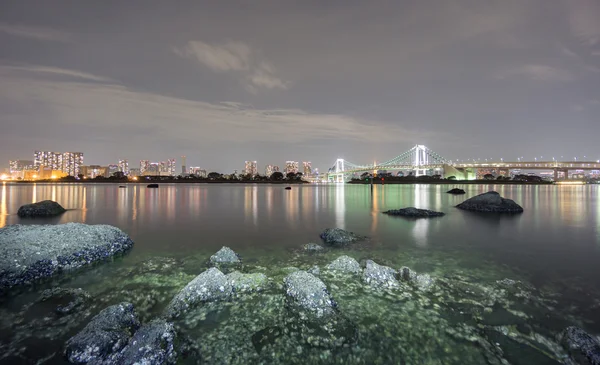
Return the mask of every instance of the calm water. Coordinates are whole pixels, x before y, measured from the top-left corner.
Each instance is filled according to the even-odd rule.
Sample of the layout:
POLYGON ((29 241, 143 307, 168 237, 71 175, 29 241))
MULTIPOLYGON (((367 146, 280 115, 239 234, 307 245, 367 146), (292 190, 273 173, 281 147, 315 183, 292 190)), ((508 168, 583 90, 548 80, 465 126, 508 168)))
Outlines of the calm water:
POLYGON ((382 293, 365 289, 359 280, 341 279, 324 273, 321 278, 330 288, 343 313, 358 325, 359 342, 341 349, 314 349, 283 341, 272 355, 257 354, 248 338, 277 317, 282 295, 276 290, 235 302, 196 310, 178 324, 183 332, 194 340, 205 363, 291 363, 303 361, 333 363, 482 364, 504 360, 512 364, 544 364, 567 363, 554 337, 567 325, 578 325, 597 335, 600 331, 600 186, 500 186, 474 185, 458 186, 468 191, 466 196, 445 195, 448 185, 399 185, 375 186, 372 194, 368 186, 310 185, 284 190, 283 186, 162 184, 158 190, 135 184, 123 189, 111 184, 15 185, 0 185, 0 225, 78 222, 115 225, 129 234, 135 242, 134 250, 120 259, 72 274, 2 300, 0 345, 11 357, 0 357, 5 361, 46 359, 47 363, 62 363, 61 345, 103 307, 125 300, 134 302, 144 321, 157 316, 175 293, 205 268, 208 257, 222 246, 229 246, 244 258, 246 272, 264 272, 279 284, 289 266, 307 269, 316 264, 323 270, 326 264, 342 253, 396 267, 407 266, 440 279, 437 293, 382 293), (94 299, 83 312, 68 320, 48 318, 35 302, 40 290, 53 287, 84 288, 94 299), (494 189, 525 207, 521 215, 489 215, 464 212, 453 207, 468 197, 494 189), (339 227, 369 236, 370 240, 349 249, 329 251, 319 255, 306 255, 297 249, 307 242, 319 242, 319 233, 327 227, 339 227), (57 218, 46 220, 21 219, 15 215, 20 205, 46 199, 56 200, 70 211, 57 218), (441 211, 448 215, 434 219, 410 220, 382 215, 381 211, 411 206, 441 211), (507 295, 496 281, 506 278, 520 280, 527 288, 526 295, 507 295))

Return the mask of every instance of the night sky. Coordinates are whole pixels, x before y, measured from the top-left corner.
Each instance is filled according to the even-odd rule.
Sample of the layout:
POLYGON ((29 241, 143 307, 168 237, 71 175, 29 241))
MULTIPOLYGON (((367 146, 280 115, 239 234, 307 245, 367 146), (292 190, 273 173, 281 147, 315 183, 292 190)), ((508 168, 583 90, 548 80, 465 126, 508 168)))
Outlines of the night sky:
POLYGON ((262 174, 265 164, 284 165, 285 160, 310 161, 322 170, 333 165, 338 156, 359 164, 387 160, 421 143, 450 159, 559 157, 600 159, 600 0, 545 0, 283 1, 130 1, 2 1, 0 5, 0 166, 8 166, 8 159, 32 159, 33 150, 80 151, 85 153, 85 164, 109 164, 126 157, 134 168, 140 159, 159 160, 187 155, 188 165, 224 172, 242 169, 244 160, 257 160, 262 174))

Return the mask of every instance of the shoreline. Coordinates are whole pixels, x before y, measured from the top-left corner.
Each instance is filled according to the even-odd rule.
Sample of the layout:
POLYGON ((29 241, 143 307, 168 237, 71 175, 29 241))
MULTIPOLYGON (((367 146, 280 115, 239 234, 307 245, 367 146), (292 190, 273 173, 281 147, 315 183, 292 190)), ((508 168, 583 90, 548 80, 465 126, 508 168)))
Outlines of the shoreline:
MULTIPOLYGON (((373 180, 372 185, 391 185, 395 184, 412 185, 420 184, 433 185, 555 185, 555 182, 536 182, 514 181, 481 180, 448 180, 426 181, 411 180, 407 181, 387 181, 373 180)), ((350 181, 346 184, 361 185, 371 185, 371 181, 350 181)))

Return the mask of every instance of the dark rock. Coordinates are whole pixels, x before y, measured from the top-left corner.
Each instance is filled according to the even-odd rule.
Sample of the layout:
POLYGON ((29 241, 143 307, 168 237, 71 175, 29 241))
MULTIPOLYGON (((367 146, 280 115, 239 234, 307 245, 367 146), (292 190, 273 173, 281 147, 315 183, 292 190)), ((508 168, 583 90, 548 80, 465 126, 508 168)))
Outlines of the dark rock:
POLYGON ((597 338, 594 338, 583 330, 577 327, 572 326, 567 328, 566 328, 560 336, 561 343, 573 358, 580 364, 585 364, 600 365, 600 343, 597 338))
POLYGON ((309 243, 302 246, 304 251, 313 252, 318 252, 324 250, 324 247, 315 243, 309 243))
POLYGON ((73 270, 100 261, 109 259, 113 256, 127 251, 133 246, 133 242, 127 234, 115 227, 107 225, 89 225, 78 223, 68 223, 59 225, 11 225, 0 229, 0 290, 0 294, 17 285, 29 284, 54 275, 62 271, 73 270))
POLYGON ((158 188, 159 186, 159 184, 149 184, 148 183, 147 188, 158 188))
POLYGON ((325 243, 335 246, 341 246, 365 239, 367 237, 357 235, 352 232, 347 231, 339 228, 327 228, 320 236, 325 243))
POLYGON ((289 187, 285 187, 285 190, 290 190, 293 188, 289 187))
POLYGON ((286 301, 293 307, 297 307, 317 317, 321 317, 335 313, 336 302, 332 298, 323 282, 315 276, 304 271, 295 271, 287 276, 284 280, 284 284, 286 295, 286 301))
POLYGON ((450 194, 459 195, 466 194, 466 192, 462 189, 457 188, 453 188, 446 193, 450 194))
POLYGON ((401 267, 398 271, 398 279, 404 281, 408 282, 415 279, 417 277, 417 273, 408 267, 401 267))
POLYGON ((424 209, 420 209, 412 207, 400 209, 394 210, 389 210, 382 213, 395 216, 400 216, 418 218, 422 218, 435 217, 444 216, 446 213, 428 210, 424 209))
POLYGON ((63 315, 72 313, 76 309, 89 300, 91 297, 87 292, 80 288, 73 289, 71 288, 54 288, 45 290, 41 293, 40 302, 49 302, 55 304, 56 306, 54 310, 57 314, 63 315))
POLYGON ((223 246, 219 251, 210 257, 210 262, 213 264, 234 264, 241 263, 240 256, 228 247, 223 246))
POLYGON ((396 271, 390 267, 379 265, 371 260, 366 260, 366 267, 363 273, 363 281, 370 285, 374 287, 383 287, 392 288, 398 286, 398 282, 396 279, 396 271))
POLYGON ((163 320, 155 320, 142 326, 133 336, 127 345, 115 359, 110 362, 110 364, 139 364, 150 365, 175 364, 177 361, 177 354, 175 341, 177 338, 177 334, 172 323, 167 322, 163 320))
POLYGON ((231 286, 234 292, 239 292, 241 293, 246 292, 259 291, 263 290, 267 287, 268 283, 268 279, 266 275, 262 273, 254 273, 246 274, 235 271, 227 275, 227 279, 231 286))
POLYGON ((120 185, 119 188, 126 188, 126 186, 120 185))
POLYGON ((419 274, 407 267, 402 267, 398 272, 398 279, 402 281, 406 282, 414 286, 418 289, 423 291, 427 291, 432 289, 435 285, 435 279, 428 274, 419 274))
POLYGON ((103 310, 91 320, 85 328, 67 341, 66 346, 65 355, 70 363, 83 364, 91 362, 101 362, 109 359, 112 355, 116 354, 127 345, 128 341, 131 336, 139 326, 139 322, 132 303, 123 303, 111 306, 103 310))
POLYGON ((328 271, 329 270, 346 273, 357 274, 361 272, 361 268, 357 260, 351 257, 344 255, 342 255, 330 263, 327 267, 328 271))
POLYGON ((20 217, 45 217, 56 216, 67 211, 58 203, 51 200, 46 200, 38 202, 21 206, 16 214, 20 217))
POLYGON ((512 200, 503 198, 496 191, 489 191, 491 192, 484 193, 471 198, 458 205, 457 208, 465 210, 483 212, 508 213, 522 213, 524 209, 512 200))
POLYGON ((165 315, 170 318, 174 318, 179 316, 191 308, 202 302, 224 299, 230 297, 234 291, 231 283, 226 275, 216 268, 212 268, 203 272, 191 281, 174 297, 165 310, 165 315))

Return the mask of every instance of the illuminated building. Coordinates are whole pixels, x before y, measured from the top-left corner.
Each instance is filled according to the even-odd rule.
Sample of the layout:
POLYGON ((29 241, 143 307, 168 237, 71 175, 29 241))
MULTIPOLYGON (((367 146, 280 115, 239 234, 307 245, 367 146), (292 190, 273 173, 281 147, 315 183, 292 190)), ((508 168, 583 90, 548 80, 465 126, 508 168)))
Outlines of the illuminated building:
POLYGON ((129 175, 127 176, 133 177, 137 177, 141 175, 140 169, 138 168, 131 168, 129 171, 129 175))
POLYGON ((148 170, 149 166, 149 160, 141 160, 140 163, 140 175, 144 175, 147 170, 148 170))
POLYGON ((190 175, 194 175, 199 177, 203 177, 203 178, 207 177, 207 173, 206 170, 202 169, 199 167, 190 167, 189 169, 189 173, 190 175))
POLYGON ((174 159, 168 159, 166 165, 166 169, 163 171, 162 172, 166 173, 170 176, 175 176, 176 172, 176 160, 174 159))
POLYGON ((160 164, 155 162, 152 162, 147 164, 147 168, 143 171, 142 175, 145 176, 156 176, 160 175, 161 170, 161 166, 160 164))
POLYGON ((311 163, 310 161, 306 162, 307 161, 303 162, 303 173, 306 177, 307 176, 312 174, 312 168, 311 163))
POLYGON ((77 177, 80 173, 81 167, 83 164, 83 153, 79 152, 66 152, 62 154, 62 172, 66 173, 68 176, 72 176, 77 177))
POLYGON ((245 161, 245 168, 244 173, 248 175, 248 174, 252 176, 256 176, 258 173, 257 161, 245 161))
POLYGON ((280 170, 279 166, 275 165, 273 165, 272 168, 273 168, 273 172, 280 172, 280 170))
POLYGON ((112 176, 116 173, 120 171, 120 167, 119 165, 111 164, 106 167, 105 177, 107 177, 107 178, 112 176))
POLYGON ((9 173, 12 174, 17 172, 21 172, 25 170, 34 170, 35 166, 34 161, 28 160, 15 160, 13 161, 9 161, 9 173))
POLYGON ((123 172, 126 176, 130 174, 130 171, 127 158, 122 160, 119 160, 118 167, 119 171, 123 172))
POLYGON ((97 177, 98 176, 105 176, 106 174, 106 167, 103 167, 99 165, 90 165, 86 166, 81 166, 80 173, 80 174, 84 175, 84 177, 93 179, 97 177))
POLYGON ((272 165, 267 165, 265 168, 265 176, 270 177, 275 171, 273 170, 274 166, 272 165))
POLYGON ((296 161, 286 161, 285 173, 287 174, 292 173, 298 173, 299 167, 299 163, 296 161))
POLYGON ((187 171, 186 162, 186 156, 181 156, 182 158, 182 164, 181 173, 182 175, 186 175, 187 171))

